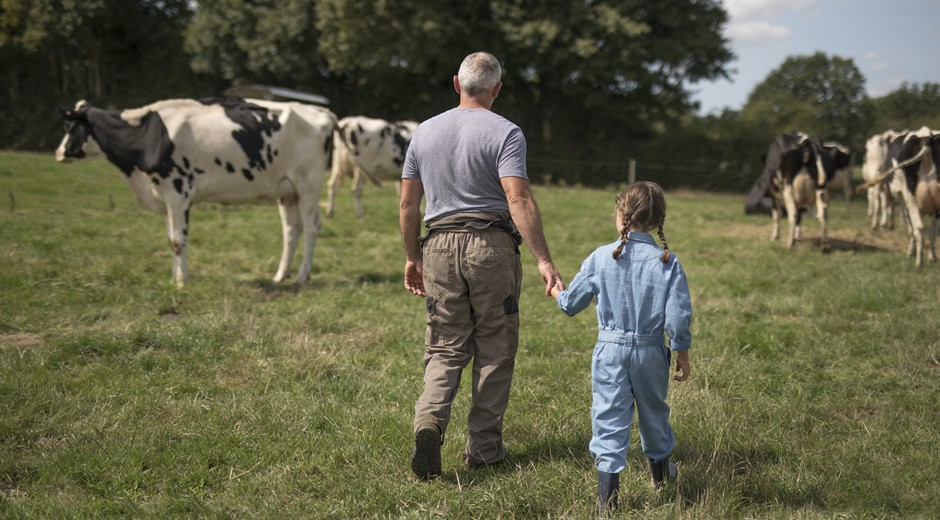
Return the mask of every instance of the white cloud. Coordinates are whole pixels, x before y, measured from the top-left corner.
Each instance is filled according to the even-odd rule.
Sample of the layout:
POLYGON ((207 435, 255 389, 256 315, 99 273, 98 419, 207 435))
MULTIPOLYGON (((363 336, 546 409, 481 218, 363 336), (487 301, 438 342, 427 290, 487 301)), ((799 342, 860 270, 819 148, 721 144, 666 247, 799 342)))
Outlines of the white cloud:
POLYGON ((879 56, 880 55, 876 52, 872 51, 868 51, 864 56, 866 60, 870 61, 874 61, 878 60, 879 56))
POLYGON ((729 22, 726 28, 725 35, 740 44, 759 44, 783 41, 789 38, 791 31, 789 27, 773 22, 774 18, 790 12, 809 9, 815 5, 816 0, 724 0, 724 5, 729 15, 729 22))
POLYGON ((752 21, 733 24, 728 27, 725 35, 739 43, 765 43, 781 41, 787 39, 791 32, 789 28, 784 26, 774 25, 761 21, 752 21))
POLYGON ((799 11, 811 7, 815 4, 815 0, 724 0, 725 7, 730 16, 732 22, 751 20, 760 20, 774 17, 783 13, 794 11, 799 11))

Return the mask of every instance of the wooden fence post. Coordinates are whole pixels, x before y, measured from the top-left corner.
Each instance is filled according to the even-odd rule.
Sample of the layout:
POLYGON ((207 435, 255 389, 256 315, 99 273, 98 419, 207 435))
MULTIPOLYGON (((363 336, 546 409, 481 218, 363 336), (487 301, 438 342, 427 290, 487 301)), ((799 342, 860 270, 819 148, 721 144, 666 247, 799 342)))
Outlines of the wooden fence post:
POLYGON ((628 184, 632 184, 635 182, 636 174, 636 159, 629 159, 628 180, 628 184))

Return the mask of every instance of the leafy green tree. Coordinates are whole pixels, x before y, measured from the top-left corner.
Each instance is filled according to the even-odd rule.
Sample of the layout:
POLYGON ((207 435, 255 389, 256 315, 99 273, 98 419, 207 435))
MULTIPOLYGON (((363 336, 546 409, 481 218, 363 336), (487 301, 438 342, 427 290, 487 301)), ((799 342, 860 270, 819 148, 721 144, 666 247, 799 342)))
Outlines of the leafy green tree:
POLYGON ((120 107, 140 105, 163 97, 213 94, 211 82, 192 74, 182 47, 181 33, 191 14, 189 0, 0 0, 0 60, 4 73, 4 88, 0 92, 0 103, 11 108, 0 124, 0 148, 48 149, 61 138, 61 124, 54 107, 73 105, 78 98, 105 106, 120 107))
POLYGON ((826 139, 836 140, 855 148, 865 141, 866 123, 871 115, 864 89, 865 79, 852 60, 817 52, 813 55, 788 57, 781 66, 771 72, 751 93, 742 111, 742 120, 753 127, 766 129, 768 139, 777 133, 799 130, 826 139))
POLYGON ((317 51, 319 34, 315 26, 315 3, 304 0, 201 0, 185 33, 185 48, 192 57, 192 70, 221 78, 235 84, 250 82, 277 83, 281 86, 309 88, 325 77, 324 63, 317 51))
POLYGON ((929 82, 920 84, 914 83, 910 84, 906 83, 902 84, 900 88, 880 98, 873 99, 872 103, 876 121, 870 131, 875 133, 890 129, 901 130, 906 128, 912 130, 925 126, 936 129, 940 129, 940 84, 929 82))
MULTIPOLYGON (((515 0, 468 0, 463 2, 383 1, 368 3, 355 0, 321 0, 317 8, 321 50, 330 69, 343 76, 362 96, 356 107, 377 99, 384 105, 410 103, 413 117, 424 118, 454 104, 455 99, 449 82, 463 56, 478 49, 492 52, 504 62, 504 86, 497 109, 527 130, 532 158, 545 158, 626 160, 628 144, 651 137, 667 121, 676 121, 693 107, 687 85, 728 75, 725 66, 732 56, 720 32, 728 17, 717 0, 673 0, 654 2, 635 0, 540 0, 521 3, 515 0)), ((610 179, 559 171, 577 181, 607 183, 610 179)))

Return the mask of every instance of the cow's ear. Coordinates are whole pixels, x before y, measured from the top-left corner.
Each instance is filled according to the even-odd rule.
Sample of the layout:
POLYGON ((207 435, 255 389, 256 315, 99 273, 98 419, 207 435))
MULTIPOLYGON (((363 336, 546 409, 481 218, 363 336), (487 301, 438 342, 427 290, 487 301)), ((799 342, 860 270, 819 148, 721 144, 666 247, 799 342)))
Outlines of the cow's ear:
POLYGON ((87 121, 87 116, 85 110, 80 110, 64 109, 60 107, 56 107, 61 118, 66 121, 70 121, 83 120, 87 121))

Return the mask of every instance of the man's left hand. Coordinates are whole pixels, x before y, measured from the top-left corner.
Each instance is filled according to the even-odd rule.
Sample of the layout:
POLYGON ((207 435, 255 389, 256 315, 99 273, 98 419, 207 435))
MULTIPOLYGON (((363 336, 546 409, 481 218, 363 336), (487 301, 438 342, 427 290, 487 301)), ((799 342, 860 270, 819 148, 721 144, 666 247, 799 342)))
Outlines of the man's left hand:
POLYGON ((415 295, 424 297, 426 295, 423 280, 423 264, 420 260, 416 262, 407 261, 405 266, 404 281, 404 287, 415 295))

